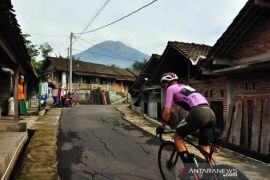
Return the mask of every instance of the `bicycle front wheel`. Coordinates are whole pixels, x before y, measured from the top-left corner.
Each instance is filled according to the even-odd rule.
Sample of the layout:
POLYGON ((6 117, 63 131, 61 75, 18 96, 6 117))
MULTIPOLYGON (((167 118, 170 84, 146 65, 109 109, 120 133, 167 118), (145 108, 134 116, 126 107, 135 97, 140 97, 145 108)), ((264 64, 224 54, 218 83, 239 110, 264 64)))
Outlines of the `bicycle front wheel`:
POLYGON ((160 172, 164 180, 175 180, 177 176, 176 170, 177 172, 176 165, 177 161, 179 156, 176 150, 175 145, 173 142, 169 141, 168 142, 164 142, 160 147, 158 153, 158 163, 160 172))

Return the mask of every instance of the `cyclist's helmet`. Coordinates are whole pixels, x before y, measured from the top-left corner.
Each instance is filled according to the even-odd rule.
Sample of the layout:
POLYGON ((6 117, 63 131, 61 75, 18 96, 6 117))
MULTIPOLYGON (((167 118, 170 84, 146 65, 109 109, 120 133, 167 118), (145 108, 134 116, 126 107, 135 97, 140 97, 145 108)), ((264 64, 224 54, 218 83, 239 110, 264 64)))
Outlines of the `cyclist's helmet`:
POLYGON ((164 82, 169 82, 174 80, 178 80, 178 76, 174 73, 169 72, 164 74, 161 76, 160 84, 161 83, 162 84, 164 82))

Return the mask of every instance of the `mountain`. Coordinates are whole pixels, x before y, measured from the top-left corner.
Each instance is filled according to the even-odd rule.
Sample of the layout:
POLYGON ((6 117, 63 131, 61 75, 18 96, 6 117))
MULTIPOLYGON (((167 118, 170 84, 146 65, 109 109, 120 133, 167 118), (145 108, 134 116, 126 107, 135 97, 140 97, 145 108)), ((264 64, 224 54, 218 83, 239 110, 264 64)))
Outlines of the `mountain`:
POLYGON ((81 59, 79 60, 95 63, 101 64, 110 65, 114 64, 115 65, 122 68, 126 68, 131 66, 135 60, 139 61, 143 61, 145 59, 149 59, 149 56, 133 48, 129 47, 121 42, 117 41, 105 41, 91 47, 88 49, 80 53, 74 55, 75 57, 81 59))

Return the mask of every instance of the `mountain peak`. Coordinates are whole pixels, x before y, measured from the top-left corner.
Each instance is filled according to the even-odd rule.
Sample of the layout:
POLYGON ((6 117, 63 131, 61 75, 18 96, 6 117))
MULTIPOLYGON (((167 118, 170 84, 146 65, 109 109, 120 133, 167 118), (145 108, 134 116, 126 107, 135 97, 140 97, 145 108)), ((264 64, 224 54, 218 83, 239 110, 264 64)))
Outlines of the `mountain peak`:
POLYGON ((101 64, 110 65, 114 64, 115 65, 123 68, 130 67, 134 61, 142 61, 149 58, 149 56, 143 53, 136 49, 130 47, 119 41, 116 41, 108 40, 95 45, 82 52, 75 55, 75 57, 79 58, 80 60, 95 63, 101 64))

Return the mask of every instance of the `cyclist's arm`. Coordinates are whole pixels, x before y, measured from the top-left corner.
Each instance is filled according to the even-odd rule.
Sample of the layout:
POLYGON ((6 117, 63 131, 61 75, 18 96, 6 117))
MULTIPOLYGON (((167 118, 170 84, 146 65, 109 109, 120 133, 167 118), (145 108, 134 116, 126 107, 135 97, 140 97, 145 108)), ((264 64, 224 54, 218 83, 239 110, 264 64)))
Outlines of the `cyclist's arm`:
POLYGON ((167 108, 165 107, 163 111, 163 115, 162 128, 166 129, 165 128, 166 126, 168 121, 169 121, 172 109, 171 111, 171 108, 167 108))
POLYGON ((162 124, 162 128, 166 129, 165 128, 166 126, 168 121, 169 121, 172 109, 173 99, 173 89, 169 87, 166 92, 166 97, 164 106, 163 115, 162 114, 163 119, 162 124))

